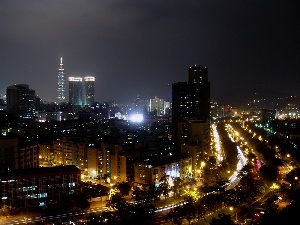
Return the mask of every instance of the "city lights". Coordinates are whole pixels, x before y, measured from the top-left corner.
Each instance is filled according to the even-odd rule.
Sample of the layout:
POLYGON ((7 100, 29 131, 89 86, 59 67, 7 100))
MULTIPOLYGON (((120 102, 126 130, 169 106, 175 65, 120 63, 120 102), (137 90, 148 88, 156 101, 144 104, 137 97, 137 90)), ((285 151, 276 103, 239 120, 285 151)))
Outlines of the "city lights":
POLYGON ((132 114, 129 119, 131 122, 138 123, 142 122, 144 118, 143 119, 143 114, 132 114))

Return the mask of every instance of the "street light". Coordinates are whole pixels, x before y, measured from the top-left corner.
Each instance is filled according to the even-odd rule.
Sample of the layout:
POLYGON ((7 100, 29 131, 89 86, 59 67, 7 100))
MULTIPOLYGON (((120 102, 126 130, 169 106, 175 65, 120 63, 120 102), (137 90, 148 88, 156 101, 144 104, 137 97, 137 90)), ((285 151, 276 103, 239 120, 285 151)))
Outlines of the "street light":
MULTIPOLYGON (((235 212, 235 222, 237 223, 238 222, 237 215, 237 209, 235 212)), ((229 210, 232 211, 235 209, 233 207, 229 207, 229 210)))
POLYGON ((202 168, 207 164, 203 161, 202 160, 200 168, 201 167, 202 168))

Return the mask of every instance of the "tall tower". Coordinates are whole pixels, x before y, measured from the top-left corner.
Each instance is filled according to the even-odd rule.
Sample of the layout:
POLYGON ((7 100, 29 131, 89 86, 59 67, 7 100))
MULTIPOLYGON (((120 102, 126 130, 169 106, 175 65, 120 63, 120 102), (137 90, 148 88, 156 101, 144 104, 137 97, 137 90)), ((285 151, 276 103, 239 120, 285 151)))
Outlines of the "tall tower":
POLYGON ((82 78, 80 77, 69 77, 69 102, 75 105, 83 106, 81 105, 83 104, 82 97, 82 78))
POLYGON ((58 97, 57 95, 58 100, 58 104, 60 104, 64 102, 65 102, 66 99, 65 94, 65 73, 62 60, 62 56, 60 60, 60 65, 58 71, 58 84, 57 82, 58 86, 57 91, 58 97))
POLYGON ((85 93, 85 105, 91 106, 94 102, 94 96, 95 98, 94 91, 94 87, 95 77, 89 76, 85 77, 84 76, 85 93))

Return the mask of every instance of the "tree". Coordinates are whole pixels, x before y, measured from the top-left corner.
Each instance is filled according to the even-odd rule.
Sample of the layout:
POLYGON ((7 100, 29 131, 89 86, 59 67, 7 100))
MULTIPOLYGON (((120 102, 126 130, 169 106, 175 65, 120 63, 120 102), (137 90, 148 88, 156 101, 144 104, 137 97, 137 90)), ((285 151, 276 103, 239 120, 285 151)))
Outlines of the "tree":
POLYGON ((118 218, 118 220, 122 221, 123 224, 129 224, 129 223, 132 219, 132 218, 134 211, 134 205, 127 202, 123 200, 121 200, 115 204, 115 208, 116 208, 115 214, 118 218))
POLYGON ((139 203, 135 205, 133 209, 134 211, 133 210, 132 220, 133 220, 131 224, 142 224, 149 223, 153 224, 155 208, 154 205, 148 203, 146 204, 139 203))
POLYGON ((129 195, 129 192, 131 188, 130 184, 127 182, 119 182, 121 183, 116 183, 115 186, 115 188, 119 190, 120 194, 123 196, 125 196, 129 195))
POLYGON ((239 171, 238 172, 239 176, 243 177, 245 175, 251 172, 252 172, 253 168, 253 165, 251 163, 247 163, 247 164, 243 166, 243 168, 239 171))
POLYGON ((114 212, 110 211, 106 211, 102 212, 102 221, 107 221, 107 223, 105 223, 106 225, 110 224, 114 224, 115 217, 114 212))
POLYGON ((159 181, 160 183, 158 188, 160 193, 162 193, 164 195, 165 199, 165 202, 169 194, 169 191, 170 187, 168 182, 166 174, 164 174, 160 179, 159 181))
POLYGON ((182 206, 178 206, 174 208, 173 208, 169 211, 165 217, 166 220, 171 220, 172 222, 172 224, 177 225, 181 225, 183 220, 183 213, 182 206))
POLYGON ((268 198, 265 202, 265 207, 268 215, 270 216, 274 216, 277 212, 279 206, 278 205, 276 202, 277 199, 278 201, 278 196, 274 194, 272 196, 268 198))
POLYGON ((201 218, 204 218, 205 220, 205 216, 208 210, 207 209, 203 203, 202 203, 201 199, 199 199, 195 202, 194 206, 195 216, 197 219, 198 222, 201 218))
POLYGON ((274 158, 275 158, 276 154, 276 153, 275 149, 267 147, 266 147, 262 150, 262 154, 264 161, 265 161, 270 164, 270 160, 274 158))
POLYGON ((159 201, 160 197, 160 191, 158 187, 154 184, 153 184, 149 186, 147 190, 148 195, 149 193, 149 197, 152 201, 153 200, 154 205, 156 205, 156 202, 159 201))
POLYGON ((90 207, 90 203, 88 201, 87 197, 83 194, 78 194, 76 198, 77 202, 77 205, 82 211, 90 207))
POLYGON ((231 215, 222 213, 223 214, 219 214, 218 217, 219 218, 212 218, 211 222, 208 224, 213 225, 233 225, 235 224, 233 220, 231 220, 231 215))
POLYGON ((102 217, 95 214, 96 213, 91 213, 90 215, 89 213, 88 220, 87 224, 89 225, 93 225, 102 224, 104 221, 102 217))
POLYGON ((175 199, 182 194, 184 184, 182 179, 180 177, 176 177, 178 178, 175 178, 173 182, 173 186, 171 188, 174 194, 174 199, 175 199))
POLYGON ((299 184, 300 176, 300 168, 296 168, 292 170, 287 174, 286 175, 285 180, 291 184, 292 189, 296 189, 297 185, 299 184))
POLYGON ((137 202, 139 202, 145 199, 145 190, 143 190, 138 187, 134 187, 133 190, 132 195, 132 199, 137 202))
POLYGON ((220 194, 212 194, 204 196, 201 199, 201 203, 206 207, 207 211, 211 211, 212 212, 216 210, 222 206, 222 199, 220 194))
POLYGON ((132 193, 132 197, 134 201, 139 202, 149 203, 153 202, 155 205, 155 203, 159 197, 159 194, 157 188, 154 186, 156 185, 152 185, 147 188, 146 187, 142 188, 142 189, 138 187, 134 187, 134 189, 132 193))
POLYGON ((224 197, 223 198, 225 206, 231 206, 236 207, 240 204, 241 200, 239 196, 238 191, 234 189, 231 189, 229 190, 224 193, 224 197))
POLYGON ((195 214, 194 205, 195 201, 194 201, 193 197, 186 197, 185 200, 186 204, 184 204, 182 208, 183 214, 185 218, 188 222, 190 224, 192 219, 195 218, 195 214))
POLYGON ((76 203, 78 207, 79 207, 82 212, 82 214, 84 210, 90 207, 90 203, 89 203, 86 195, 82 194, 78 194, 76 197, 76 203))
POLYGON ((114 208, 116 208, 116 207, 119 202, 123 201, 123 196, 118 192, 114 192, 116 193, 112 194, 107 204, 107 206, 114 208))
POLYGON ((261 166, 259 170, 259 174, 269 183, 272 183, 276 181, 278 176, 278 171, 277 167, 275 167, 272 165, 265 165, 261 166))

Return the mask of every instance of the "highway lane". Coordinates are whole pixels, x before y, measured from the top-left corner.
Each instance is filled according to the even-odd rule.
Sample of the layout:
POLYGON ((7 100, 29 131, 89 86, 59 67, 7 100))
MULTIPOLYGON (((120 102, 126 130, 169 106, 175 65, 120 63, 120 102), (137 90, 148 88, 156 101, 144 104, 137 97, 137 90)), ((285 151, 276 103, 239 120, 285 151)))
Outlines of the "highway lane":
POLYGON ((94 208, 91 208, 83 211, 74 211, 61 213, 49 215, 27 217, 22 215, 6 218, 0 220, 0 224, 6 225, 23 224, 34 224, 35 222, 44 221, 49 221, 60 220, 64 221, 67 217, 69 219, 77 217, 79 218, 80 216, 92 213, 97 213, 102 212, 107 210, 107 208, 105 207, 98 207, 94 208))

